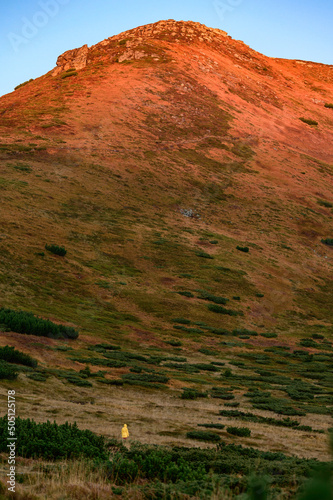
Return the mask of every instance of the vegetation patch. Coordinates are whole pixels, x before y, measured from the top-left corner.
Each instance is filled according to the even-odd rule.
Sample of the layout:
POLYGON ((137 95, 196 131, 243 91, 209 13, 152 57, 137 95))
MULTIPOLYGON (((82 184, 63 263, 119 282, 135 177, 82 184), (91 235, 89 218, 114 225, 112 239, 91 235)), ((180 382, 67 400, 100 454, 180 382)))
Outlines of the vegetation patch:
POLYGON ((15 90, 19 90, 17 89, 21 88, 31 82, 35 80, 33 79, 29 79, 29 80, 22 83, 18 85, 13 89, 15 90))
POLYGON ((12 331, 14 332, 31 335, 43 336, 53 338, 65 338, 74 339, 78 338, 79 333, 72 327, 65 326, 60 324, 56 324, 49 320, 46 320, 35 316, 31 313, 23 311, 13 311, 15 310, 0 308, 0 325, 4 325, 12 331))
POLYGON ((228 315, 232 316, 243 315, 243 313, 242 312, 224 308, 224 307, 214 304, 209 304, 208 307, 208 309, 212 312, 220 314, 228 315))
POLYGON ((38 363, 35 359, 28 355, 18 350, 13 347, 7 346, 0 348, 0 360, 3 360, 12 363, 20 364, 34 368, 36 368, 38 363))
POLYGON ((129 373, 127 374, 123 374, 122 377, 123 381, 127 383, 130 382, 148 382, 153 383, 166 384, 169 380, 169 378, 164 375, 154 374, 135 374, 129 373))
POLYGON ((203 251, 197 251, 196 253, 195 251, 195 255, 202 258, 209 259, 214 259, 214 256, 211 255, 203 251))
POLYGON ((223 297, 219 297, 214 295, 209 292, 203 290, 199 290, 197 291, 201 294, 197 297, 200 299, 201 299, 213 302, 217 304, 224 304, 224 305, 230 300, 228 299, 223 297))
POLYGON ((63 247, 53 244, 50 245, 46 244, 45 247, 46 250, 56 255, 63 256, 65 256, 67 252, 64 247, 63 247))
POLYGON ((327 239, 322 239, 321 242, 326 245, 331 246, 333 246, 333 238, 325 238, 327 239))
POLYGON ((190 388, 186 388, 183 391, 182 395, 181 393, 181 399, 187 399, 194 400, 198 398, 204 398, 208 397, 208 393, 199 391, 195 389, 190 388))
POLYGON ((17 370, 10 364, 6 362, 1 360, 0 363, 0 379, 13 380, 17 379, 18 374, 17 370))
POLYGON ((61 74, 60 77, 62 79, 68 78, 71 77, 76 76, 78 75, 77 71, 73 70, 67 70, 67 71, 61 74))
POLYGON ((251 431, 249 428, 245 427, 241 427, 229 426, 228 428, 227 426, 227 431, 229 434, 241 437, 250 437, 251 435, 251 431))
MULTIPOLYGON (((72 424, 67 423, 60 425, 48 421, 45 423, 37 423, 32 420, 16 417, 16 421, 15 436, 17 437, 16 446, 16 452, 17 456, 28 458, 43 458, 47 460, 70 459, 80 457, 84 457, 94 459, 107 459, 106 446, 106 441, 103 436, 99 436, 88 430, 80 430, 76 423, 72 424)), ((8 423, 7 416, 0 418, 0 450, 2 453, 7 452, 8 423)))
POLYGON ((317 202, 318 204, 327 208, 332 208, 333 206, 333 204, 332 203, 325 200, 318 200, 317 202))
POLYGON ((301 121, 309 125, 314 126, 318 125, 318 122, 316 120, 304 118, 305 117, 298 118, 301 120, 301 121))
POLYGON ((220 410, 219 415, 230 418, 235 418, 240 420, 266 424, 281 427, 285 427, 294 429, 302 431, 315 432, 325 432, 320 430, 313 430, 312 427, 300 425, 300 424, 297 420, 293 420, 288 417, 281 419, 276 419, 272 417, 265 417, 253 414, 254 413, 239 411, 241 410, 220 410))

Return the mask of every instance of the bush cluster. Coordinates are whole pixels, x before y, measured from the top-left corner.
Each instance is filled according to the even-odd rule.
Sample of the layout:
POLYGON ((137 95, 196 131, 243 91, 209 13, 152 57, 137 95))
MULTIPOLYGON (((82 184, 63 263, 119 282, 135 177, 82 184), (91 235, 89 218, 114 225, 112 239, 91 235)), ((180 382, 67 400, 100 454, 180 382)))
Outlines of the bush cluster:
POLYGON ((169 378, 164 375, 154 374, 138 374, 129 373, 121 375, 124 382, 129 382, 133 381, 138 382, 146 382, 155 383, 166 384, 169 380, 169 378))
POLYGON ((8 363, 4 361, 0 361, 0 379, 13 380, 15 380, 17 378, 18 374, 14 367, 12 366, 8 363))
POLYGON ((197 297, 200 299, 202 299, 213 302, 216 304, 221 304, 225 305, 229 300, 229 299, 222 297, 216 296, 212 294, 209 292, 203 290, 199 290, 197 291, 201 294, 197 297))
POLYGON ((68 70, 64 73, 62 73, 60 77, 62 78, 60 79, 64 79, 69 77, 76 76, 78 75, 77 71, 76 71, 72 69, 73 70, 68 70))
POLYGON ((251 431, 249 428, 245 427, 241 427, 229 426, 228 428, 227 426, 227 431, 229 434, 241 437, 250 437, 251 433, 251 431))
POLYGON ((211 311, 219 314, 223 314, 232 316, 243 315, 243 313, 242 312, 229 309, 223 307, 216 304, 209 304, 207 308, 211 311))
POLYGON ((186 399, 193 400, 199 398, 204 398, 208 397, 208 394, 206 392, 202 392, 192 388, 185 388, 184 387, 183 392, 181 395, 181 399, 186 399))
POLYGON ((333 238, 325 238, 327 239, 322 239, 321 241, 322 243, 327 245, 329 246, 333 246, 333 238))
MULTIPOLYGON (((29 458, 43 458, 47 460, 54 460, 66 458, 75 458, 81 456, 94 459, 107 459, 106 446, 106 442, 104 436, 99 436, 88 430, 80 430, 76 423, 72 424, 67 423, 60 425, 49 422, 39 424, 29 419, 23 419, 16 417, 16 452, 17 456, 29 458)), ((7 416, 0 418, 0 452, 7 452, 8 423, 7 416)))
POLYGON ((305 123, 309 125, 318 125, 318 122, 312 119, 307 119, 303 117, 301 117, 300 120, 305 123))
POLYGON ((28 355, 18 350, 13 347, 7 345, 2 348, 0 346, 0 360, 3 360, 12 363, 20 364, 34 368, 36 368, 38 363, 35 359, 28 355))
POLYGON ((17 90, 22 87, 33 81, 33 79, 29 79, 29 80, 22 83, 15 87, 14 90, 17 90))
POLYGON ((45 247, 46 250, 56 255, 63 256, 65 256, 67 252, 64 247, 63 247, 53 244, 50 245, 46 244, 45 247))
POLYGON ((0 308, 0 325, 4 325, 12 331, 15 332, 31 335, 44 336, 54 338, 65 338, 76 339, 79 334, 73 327, 55 324, 49 320, 45 320, 35 316, 32 313, 23 311, 15 311, 10 309, 0 308))
POLYGON ((305 426, 301 425, 297 420, 292 420, 288 417, 281 419, 276 419, 272 417, 265 417, 253 414, 254 413, 239 411, 241 410, 220 410, 219 415, 226 417, 233 418, 237 418, 244 421, 249 421, 257 423, 262 423, 266 424, 280 427, 284 427, 296 429, 302 431, 307 431, 309 432, 314 430, 309 426, 305 426))

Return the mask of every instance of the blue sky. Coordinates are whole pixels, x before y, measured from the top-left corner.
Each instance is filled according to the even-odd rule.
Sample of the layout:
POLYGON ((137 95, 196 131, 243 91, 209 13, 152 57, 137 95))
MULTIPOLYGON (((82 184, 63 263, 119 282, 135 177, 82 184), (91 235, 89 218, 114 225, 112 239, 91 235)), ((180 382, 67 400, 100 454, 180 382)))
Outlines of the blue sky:
POLYGON ((163 19, 192 20, 227 31, 233 38, 242 40, 256 50, 268 56, 308 60, 329 64, 333 64, 333 2, 326 0, 283 0, 270 2, 266 0, 149 0, 138 2, 131 0, 116 1, 98 0, 13 0, 2 4, 0 27, 0 65, 1 69, 0 95, 11 92, 15 86, 29 79, 43 75, 56 65, 57 56, 67 50, 81 46, 86 43, 90 46, 108 37, 129 29, 163 19))

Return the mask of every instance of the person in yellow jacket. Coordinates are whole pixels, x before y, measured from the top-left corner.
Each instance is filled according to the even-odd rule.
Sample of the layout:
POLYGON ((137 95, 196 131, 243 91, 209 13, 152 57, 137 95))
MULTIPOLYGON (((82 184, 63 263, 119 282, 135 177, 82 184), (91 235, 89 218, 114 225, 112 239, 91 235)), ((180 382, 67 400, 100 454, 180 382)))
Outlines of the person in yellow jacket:
POLYGON ((127 439, 129 436, 129 432, 127 427, 127 423, 126 425, 125 423, 121 431, 122 437, 122 439, 127 439))

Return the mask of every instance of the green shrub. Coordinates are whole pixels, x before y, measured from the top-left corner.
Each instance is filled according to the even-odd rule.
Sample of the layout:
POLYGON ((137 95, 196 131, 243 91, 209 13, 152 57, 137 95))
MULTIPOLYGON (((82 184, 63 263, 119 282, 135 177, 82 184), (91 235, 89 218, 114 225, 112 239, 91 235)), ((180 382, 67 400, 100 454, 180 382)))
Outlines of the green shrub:
POLYGON ((23 311, 17 311, 1 308, 0 311, 0 324, 5 326, 14 332, 33 335, 50 337, 53 338, 65 338, 76 339, 79 334, 73 327, 55 324, 49 320, 45 320, 35 316, 31 313, 23 311))
POLYGON ((78 376, 72 375, 74 376, 70 376, 66 377, 66 380, 70 383, 71 383, 80 387, 92 387, 92 383, 78 376))
POLYGON ((97 379, 98 381, 99 382, 110 385, 119 386, 123 386, 124 382, 122 380, 118 379, 112 379, 114 380, 106 379, 97 379))
POLYGON ((14 90, 17 90, 22 87, 33 81, 34 81, 34 79, 30 79, 30 80, 24 82, 15 87, 14 90))
POLYGON ((318 122, 312 119, 307 119, 303 117, 302 117, 298 119, 302 120, 301 121, 309 125, 318 125, 318 122))
POLYGON ((65 256, 67 252, 64 247, 61 247, 55 244, 49 245, 45 244, 45 249, 54 254, 60 256, 65 256))
POLYGON ((41 382, 45 382, 47 380, 47 376, 42 373, 36 372, 31 372, 33 373, 28 373, 27 376, 30 379, 41 382))
MULTIPOLYGON (((219 413, 222 417, 235 418, 245 421, 249 421, 257 423, 262 423, 275 426, 291 428, 302 431, 315 432, 321 432, 314 430, 309 426, 303 426, 296 420, 292 420, 288 417, 281 419, 276 419, 272 417, 265 417, 253 414, 253 413, 236 410, 220 410, 219 413)), ((230 406, 234 403, 224 405, 226 406, 230 406)))
POLYGON ((212 364, 198 363, 194 363, 196 364, 189 365, 200 370, 207 371, 216 372, 220 371, 218 367, 217 367, 212 364))
POLYGON ((199 251, 195 252, 195 254, 196 256, 208 259, 214 259, 214 256, 211 255, 203 251, 199 251))
POLYGON ((37 366, 37 361, 28 355, 18 350, 13 347, 7 345, 2 348, 0 346, 0 360, 3 360, 12 363, 20 364, 34 368, 38 367, 37 366))
POLYGON ((225 425, 221 424, 215 424, 211 423, 209 424, 196 424, 199 426, 207 428, 214 428, 219 429, 221 430, 225 428, 225 425))
POLYGON ((214 398, 218 398, 224 400, 232 400, 236 397, 232 394, 231 394, 229 389, 228 389, 213 387, 211 391, 211 397, 214 398))
POLYGON ((322 243, 327 245, 329 246, 333 246, 333 238, 325 238, 327 239, 322 239, 321 241, 322 243))
POLYGON ((89 348, 95 347, 113 351, 114 350, 121 350, 121 347, 117 345, 114 345, 106 343, 100 343, 102 344, 97 344, 94 346, 93 346, 89 348))
POLYGON ((258 336, 258 334, 256 331, 250 330, 243 328, 237 328, 232 331, 232 335, 236 336, 245 335, 250 336, 248 337, 254 336, 258 336))
POLYGON ((236 249, 245 253, 248 253, 249 251, 249 247, 245 247, 237 246, 236 249))
POLYGON ((28 173, 32 171, 32 167, 28 164, 24 163, 18 163, 14 164, 9 164, 7 165, 13 168, 18 171, 22 172, 26 172, 28 173))
POLYGON ((310 348, 317 347, 318 344, 312 339, 307 338, 305 339, 301 339, 299 343, 300 346, 310 348))
POLYGON ((166 384, 169 380, 169 378, 164 375, 154 374, 135 374, 127 373, 129 374, 124 374, 123 373, 122 378, 124 382, 133 381, 147 382, 156 383, 166 384))
POLYGON ((194 439, 203 441, 212 442, 217 442, 221 441, 221 437, 218 434, 211 431, 199 431, 193 430, 195 431, 191 431, 187 432, 186 437, 190 439, 194 439))
POLYGON ((216 313, 228 315, 232 316, 243 315, 243 314, 244 313, 233 310, 227 309, 221 306, 214 304, 209 304, 208 307, 209 310, 216 313))
POLYGON ((312 336, 312 338, 317 340, 321 340, 325 339, 324 335, 319 334, 315 333, 312 336))
POLYGON ((279 336, 275 333, 265 332, 267 333, 260 333, 260 334, 262 337, 270 339, 271 338, 276 338, 279 336))
POLYGON ((188 291, 181 291, 177 292, 178 294, 186 297, 190 297, 190 298, 194 297, 194 294, 192 292, 188 291))
POLYGON ((183 318, 176 318, 172 320, 173 322, 183 324, 189 325, 191 322, 190 320, 183 318))
POLYGON ((329 208, 332 208, 333 206, 333 204, 327 201, 323 200, 318 200, 317 203, 322 206, 329 208))
POLYGON ((251 435, 251 431, 249 428, 243 427, 239 427, 229 426, 231 427, 227 427, 227 431, 229 434, 241 437, 248 437, 251 435))
POLYGON ((169 341, 165 341, 165 342, 173 347, 178 347, 182 346, 182 342, 181 341, 171 340, 169 341))
MULTIPOLYGON (((32 420, 16 417, 16 452, 17 456, 29 458, 42 458, 48 460, 54 460, 68 458, 77 458, 81 456, 94 459, 107 459, 106 446, 105 437, 99 436, 88 430, 80 430, 76 423, 72 424, 67 423, 60 425, 48 422, 38 424, 32 420)), ((8 421, 6 416, 0 419, 0 452, 7 452, 8 421)))
POLYGON ((60 75, 61 79, 64 79, 69 77, 76 76, 78 75, 77 71, 73 70, 68 70, 60 75))
POLYGON ((208 356, 216 356, 218 354, 217 351, 205 348, 201 348, 197 351, 204 354, 208 356))
POLYGON ((201 294, 197 297, 200 299, 208 300, 217 304, 223 304, 225 305, 229 300, 229 299, 222 297, 215 296, 212 294, 203 290, 199 290, 197 291, 201 294))
POLYGON ((184 388, 183 391, 183 393, 181 395, 181 399, 188 399, 193 400, 199 398, 204 398, 208 397, 208 394, 204 392, 199 391, 195 389, 188 388, 184 388))
POLYGON ((1 360, 0 363, 0 379, 14 380, 16 379, 18 375, 17 371, 15 371, 15 368, 6 362, 1 360))
POLYGON ((325 107, 328 108, 329 108, 333 109, 333 103, 325 103, 325 107))

